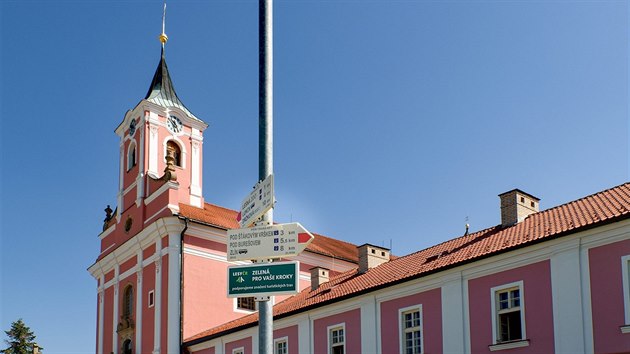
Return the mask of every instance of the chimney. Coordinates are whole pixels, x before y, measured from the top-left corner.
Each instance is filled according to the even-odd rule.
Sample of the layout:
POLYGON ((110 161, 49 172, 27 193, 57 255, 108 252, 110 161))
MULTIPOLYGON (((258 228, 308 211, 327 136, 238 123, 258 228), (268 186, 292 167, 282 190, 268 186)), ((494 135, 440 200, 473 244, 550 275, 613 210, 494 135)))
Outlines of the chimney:
POLYGON ((539 203, 540 199, 518 189, 513 189, 513 190, 500 194, 499 193, 501 210, 501 223, 502 227, 506 227, 511 226, 525 219, 528 215, 539 212, 539 203))
POLYGON ((311 291, 314 291, 318 289, 320 285, 329 281, 329 269, 317 266, 319 267, 310 268, 311 276, 311 291))
POLYGON ((370 244, 366 244, 358 246, 359 262, 359 273, 366 273, 369 269, 374 268, 381 264, 390 261, 390 250, 386 248, 372 245, 370 244))

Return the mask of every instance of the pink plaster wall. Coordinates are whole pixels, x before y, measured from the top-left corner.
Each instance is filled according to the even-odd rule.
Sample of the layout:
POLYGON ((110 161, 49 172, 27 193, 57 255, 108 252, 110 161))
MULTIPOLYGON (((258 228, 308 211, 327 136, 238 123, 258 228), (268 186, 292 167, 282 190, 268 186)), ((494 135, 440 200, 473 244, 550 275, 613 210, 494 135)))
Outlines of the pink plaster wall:
MULTIPOLYGON (((168 272, 169 258, 167 254, 162 257, 162 263, 160 271, 162 284, 161 285, 161 341, 160 348, 161 346, 161 351, 166 353, 168 348, 167 344, 168 334, 168 319, 169 321, 168 312, 168 283, 169 285, 168 272)), ((163 238, 162 243, 163 245, 167 244, 163 238)), ((178 281, 178 279, 173 281, 178 281)))
POLYGON ((108 353, 112 351, 113 327, 113 308, 114 290, 113 286, 108 288, 104 292, 104 317, 103 346, 103 352, 108 353))
POLYGON ((345 323, 345 353, 352 354, 357 353, 361 353, 361 322, 360 309, 356 309, 315 320, 313 323, 313 333, 314 353, 328 353, 328 332, 327 327, 330 326, 345 323))
POLYGON ((247 315, 243 313, 237 313, 233 312, 234 300, 227 297, 227 263, 188 254, 184 254, 184 337, 186 338, 223 323, 247 315))
POLYGON ((593 329, 595 353, 630 353, 630 333, 622 334, 619 327, 625 325, 623 291, 622 269, 621 256, 630 255, 630 239, 602 246, 589 249, 589 264, 593 329))
POLYGON ((212 347, 208 348, 197 351, 192 352, 192 353, 197 354, 215 354, 215 347, 212 347))
POLYGON ((152 263, 143 268, 143 301, 142 324, 142 352, 151 353, 154 347, 155 306, 149 308, 148 294, 151 290, 155 290, 155 264, 152 263))
MULTIPOLYGON (((287 337, 288 347, 288 353, 297 353, 299 346, 298 325, 288 327, 279 329, 275 329, 273 333, 273 340, 277 339, 287 337)), ((274 349, 275 352, 275 346, 274 349)))
POLYGON ((471 345, 471 352, 476 353, 490 353, 488 346, 493 344, 492 339, 492 317, 491 304, 494 299, 491 294, 491 288, 523 280, 523 292, 526 328, 526 339, 530 340, 530 346, 508 350, 512 353, 554 353, 554 339, 551 288, 550 262, 546 260, 521 267, 469 280, 468 285, 471 345))
POLYGON ((440 288, 384 302, 380 305, 381 315, 381 348, 383 353, 387 353, 396 354, 400 352, 400 345, 402 338, 400 331, 400 326, 399 309, 417 305, 422 305, 421 317, 423 344, 423 352, 432 353, 442 353, 442 335, 441 290, 440 288))
POLYGON ((137 257, 134 255, 120 265, 119 272, 121 274, 129 270, 137 264, 137 257))
POLYGON ((225 344, 225 353, 227 354, 231 354, 233 349, 236 349, 242 347, 244 348, 244 354, 251 354, 253 353, 252 348, 252 337, 248 337, 243 339, 232 342, 229 342, 225 344))

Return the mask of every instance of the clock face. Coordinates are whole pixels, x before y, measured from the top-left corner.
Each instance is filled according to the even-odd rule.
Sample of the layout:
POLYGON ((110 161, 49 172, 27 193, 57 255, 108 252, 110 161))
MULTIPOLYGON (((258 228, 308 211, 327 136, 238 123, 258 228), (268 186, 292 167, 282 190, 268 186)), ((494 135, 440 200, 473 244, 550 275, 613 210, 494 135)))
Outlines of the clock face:
POLYGON ((170 115, 167 119, 166 125, 169 130, 170 131, 174 133, 180 133, 182 130, 182 123, 180 119, 173 115, 170 115))
POLYGON ((130 123, 129 126, 129 136, 133 136, 136 130, 136 122, 134 118, 130 123))

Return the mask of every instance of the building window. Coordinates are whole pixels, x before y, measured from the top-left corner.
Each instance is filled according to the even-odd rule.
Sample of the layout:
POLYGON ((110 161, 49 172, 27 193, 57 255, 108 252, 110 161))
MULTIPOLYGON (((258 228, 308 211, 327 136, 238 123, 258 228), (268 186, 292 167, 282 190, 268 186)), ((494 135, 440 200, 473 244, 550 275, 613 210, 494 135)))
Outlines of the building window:
POLYGON ((174 159, 174 165, 180 167, 182 166, 181 161, 181 150, 178 144, 171 140, 167 142, 167 154, 171 153, 174 159))
POLYGON ((237 309, 242 310, 255 311, 256 309, 256 305, 255 298, 253 297, 240 297, 238 298, 237 299, 237 309))
POLYGON ((328 342, 329 354, 345 354, 345 324, 333 325, 335 326, 328 327, 328 342))
POLYGON ((154 294, 154 290, 150 290, 148 294, 148 307, 150 308, 154 306, 155 297, 154 294))
POLYGON ((244 354, 244 348, 242 347, 238 348, 236 348, 232 350, 232 354, 244 354))
POLYGON ((127 171, 131 170, 132 168, 136 166, 137 162, 136 157, 137 156, 136 151, 136 145, 134 141, 131 141, 128 147, 127 158, 127 171))
POLYGON ((624 299, 625 321, 625 326, 622 326, 622 333, 630 333, 630 254, 625 256, 621 257, 622 265, 622 279, 624 299))
POLYGON ((274 354, 288 354, 288 337, 285 337, 274 340, 274 354))
POLYGON ((401 353, 406 354, 422 354, 422 325, 421 306, 415 306, 399 310, 400 315, 401 353))
POLYGON ((123 318, 127 318, 131 317, 133 309, 133 287, 130 285, 125 288, 123 298, 123 318))
POLYGON ((500 343, 523 340, 525 339, 524 299, 523 294, 523 281, 499 287, 492 288, 493 320, 493 339, 495 344, 500 343))

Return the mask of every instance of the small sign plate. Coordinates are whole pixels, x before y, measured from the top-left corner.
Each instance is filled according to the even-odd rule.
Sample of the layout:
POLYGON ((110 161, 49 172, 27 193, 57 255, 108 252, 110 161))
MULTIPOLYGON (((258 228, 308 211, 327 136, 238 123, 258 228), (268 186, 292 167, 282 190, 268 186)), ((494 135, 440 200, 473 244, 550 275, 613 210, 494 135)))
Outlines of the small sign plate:
POLYGON ((299 292, 299 261, 292 261, 290 262, 262 263, 233 266, 228 266, 228 297, 270 296, 290 294, 295 294, 299 292))

